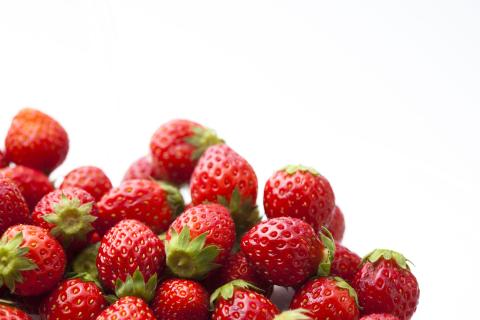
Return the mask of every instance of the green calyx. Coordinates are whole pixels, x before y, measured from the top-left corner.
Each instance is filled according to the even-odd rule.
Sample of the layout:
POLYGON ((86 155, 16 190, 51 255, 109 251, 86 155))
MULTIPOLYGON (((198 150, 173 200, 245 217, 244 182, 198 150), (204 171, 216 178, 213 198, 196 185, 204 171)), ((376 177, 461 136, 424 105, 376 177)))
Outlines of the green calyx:
POLYGON ((320 231, 319 235, 324 247, 323 252, 323 256, 321 261, 317 269, 317 275, 325 277, 330 275, 331 267, 334 257, 336 248, 335 247, 335 243, 332 235, 328 229, 322 226, 322 231, 320 231))
POLYGON ((43 220, 54 225, 50 233, 61 240, 64 246, 68 246, 73 240, 85 241, 88 233, 94 229, 92 224, 97 218, 90 214, 92 209, 93 203, 89 203, 81 204, 80 200, 77 198, 68 199, 63 193, 60 200, 53 208, 54 212, 53 213, 44 215, 43 220))
POLYGON ((320 174, 319 172, 314 169, 314 168, 301 165, 288 165, 284 167, 281 170, 286 172, 287 174, 291 175, 297 172, 298 171, 304 172, 308 172, 315 176, 319 176, 320 174))
POLYGON ((71 279, 80 279, 85 282, 91 282, 95 283, 95 285, 101 289, 103 289, 99 280, 97 279, 99 278, 94 278, 91 274, 83 272, 84 273, 80 273, 70 272, 66 274, 66 278, 71 279))
POLYGON ((150 302, 153 298, 155 294, 155 290, 157 285, 157 275, 156 273, 149 278, 146 283, 143 275, 138 268, 137 268, 133 275, 128 275, 123 283, 120 279, 116 279, 115 289, 115 293, 118 298, 121 298, 127 296, 133 296, 141 298, 147 302, 150 302))
POLYGON ((98 276, 98 271, 96 265, 96 259, 100 245, 99 242, 85 248, 77 255, 73 261, 72 265, 72 269, 75 274, 81 274, 83 275, 88 274, 90 279, 99 285, 98 276))
POLYGON ((403 255, 395 251, 386 249, 377 249, 369 253, 365 258, 364 256, 363 262, 368 261, 372 263, 373 263, 377 262, 381 257, 385 260, 394 260, 400 268, 408 270, 410 269, 407 263, 407 262, 411 262, 403 256, 403 255))
POLYGON ((179 215, 179 214, 183 212, 185 203, 179 189, 172 185, 166 182, 162 181, 157 182, 163 190, 167 195, 167 201, 172 213, 175 217, 179 215))
POLYGON ((5 235, 0 241, 0 287, 6 285, 12 293, 14 292, 16 283, 22 283, 23 281, 22 271, 26 271, 36 269, 37 265, 33 261, 26 257, 29 250, 27 247, 20 247, 23 240, 23 234, 20 232, 9 241, 5 235))
POLYGON ((220 139, 213 130, 208 128, 202 127, 192 127, 193 135, 185 139, 186 142, 194 146, 195 150, 192 155, 192 160, 196 160, 200 158, 207 148, 213 145, 224 143, 224 140, 220 139))
POLYGON ((291 310, 285 311, 275 317, 274 320, 308 320, 313 319, 309 316, 310 312, 308 310, 304 309, 294 309, 296 310, 291 310))
POLYGON ((220 250, 217 246, 211 245, 206 246, 205 244, 207 233, 202 234, 193 239, 190 236, 190 231, 188 226, 184 226, 179 235, 172 227, 171 239, 165 242, 166 258, 167 265, 172 273, 181 278, 200 279, 207 275, 208 272, 218 267, 214 262, 220 251, 220 250))
POLYGON ((350 296, 354 299, 357 306, 357 307, 359 306, 358 297, 356 291, 343 279, 339 277, 334 277, 333 279, 335 280, 337 287, 344 289, 348 291, 350 296))
POLYGON ((227 283, 220 287, 215 290, 210 297, 210 305, 213 310, 216 301, 220 298, 227 300, 233 297, 234 291, 239 288, 242 289, 249 289, 261 292, 262 290, 250 283, 242 280, 237 279, 227 283))

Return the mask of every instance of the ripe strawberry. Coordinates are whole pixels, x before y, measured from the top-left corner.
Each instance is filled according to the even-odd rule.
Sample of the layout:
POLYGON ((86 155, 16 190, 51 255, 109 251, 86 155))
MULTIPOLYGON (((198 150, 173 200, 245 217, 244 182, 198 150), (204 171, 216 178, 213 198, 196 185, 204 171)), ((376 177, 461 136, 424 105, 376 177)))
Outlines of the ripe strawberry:
POLYGON ((359 256, 340 244, 336 243, 335 247, 335 252, 331 267, 331 275, 340 277, 347 281, 347 282, 351 284, 355 275, 360 268, 361 260, 359 256))
POLYGON ((103 311, 95 320, 125 320, 129 319, 142 320, 154 320, 156 319, 152 311, 144 301, 140 298, 127 296, 120 299, 103 311))
POLYGON ((93 196, 96 201, 99 201, 102 196, 112 188, 111 182, 104 172, 99 168, 92 166, 83 166, 75 169, 71 171, 65 176, 63 181, 61 185, 60 184, 60 189, 74 187, 82 189, 86 191, 93 196))
POLYGON ((0 233, 2 233, 9 227, 16 224, 28 223, 30 220, 30 215, 29 210, 24 198, 16 184, 8 178, 0 178, 0 233))
POLYGON ((381 249, 377 249, 364 258, 362 267, 356 274, 352 284, 358 294, 359 300, 362 307, 362 314, 367 315, 373 313, 389 313, 396 316, 402 320, 410 319, 416 310, 420 293, 417 281, 415 277, 411 272, 406 259, 403 255, 394 251, 381 249))
POLYGON ((326 225, 327 229, 330 231, 333 236, 333 237, 337 242, 341 242, 343 238, 345 230, 345 223, 344 216, 342 212, 338 206, 335 206, 333 212, 331 221, 326 225))
POLYGON ((258 210, 255 204, 257 196, 257 192, 258 184, 256 175, 249 163, 229 147, 226 145, 216 145, 207 149, 199 161, 192 175, 190 186, 193 205, 196 205, 207 202, 219 203, 229 208, 237 229, 237 236, 241 236, 246 231, 250 229, 259 219, 259 215, 258 210))
POLYGON ((63 282, 45 299, 40 309, 40 317, 45 320, 68 319, 95 319, 107 305, 107 303, 102 293, 95 283, 91 282, 87 282, 80 279, 71 279, 63 282))
POLYGON ((332 211, 335 206, 335 200, 333 191, 327 179, 313 169, 299 165, 294 166, 290 165, 278 171, 267 181, 264 191, 264 204, 265 212, 268 218, 273 218, 283 216, 288 216, 300 219, 310 224, 317 232, 332 219, 332 211))
POLYGON ((323 251, 324 247, 311 226, 300 219, 288 217, 280 217, 267 220, 258 224, 254 227, 242 238, 241 245, 241 249, 263 278, 273 284, 284 286, 296 286, 301 284, 309 277, 314 275, 324 255, 323 251))
POLYGON ((149 156, 145 156, 140 158, 131 164, 124 176, 123 181, 135 179, 144 179, 148 180, 153 178, 158 180, 162 178, 157 168, 153 166, 151 158, 149 156))
POLYGON ((61 279, 65 270, 66 260, 65 254, 59 242, 49 234, 48 230, 37 226, 25 225, 17 225, 9 228, 5 231, 0 241, 0 287, 4 285, 8 287, 12 293, 22 296, 28 296, 39 295, 53 289, 61 279))
POLYGON ((117 290, 121 282, 126 282, 127 276, 131 276, 138 269, 142 276, 150 281, 152 279, 164 269, 165 261, 165 255, 163 243, 147 226, 136 220, 122 220, 108 231, 104 236, 101 242, 96 262, 99 277, 105 289, 112 290, 117 286, 117 290))
POLYGON ((178 214, 182 212, 184 203, 181 195, 178 189, 166 183, 140 179, 138 180, 130 180, 122 182, 119 187, 114 188, 104 195, 98 203, 99 211, 99 218, 97 222, 100 231, 104 232, 123 219, 136 219, 146 224, 156 233, 161 233, 166 231, 171 222, 178 214))
POLYGON ((399 318, 390 314, 369 314, 371 315, 364 316, 359 320, 400 320, 399 318))
POLYGON ((188 182, 199 158, 208 147, 216 144, 223 143, 212 130, 204 127, 197 123, 187 120, 176 119, 162 125, 154 134, 150 143, 150 148, 154 165, 159 172, 162 179, 177 184, 188 182))
POLYGON ((2 151, 0 149, 0 168, 3 168, 8 166, 9 164, 9 162, 2 151))
POLYGON ((158 319, 167 320, 209 320, 209 297, 207 291, 198 283, 192 280, 176 279, 169 279, 164 282, 158 287, 152 303, 152 308, 153 312, 158 319))
POLYGON ((36 205, 41 198, 48 193, 54 190, 53 186, 46 175, 39 171, 22 166, 16 166, 12 167, 8 167, 0 170, 0 177, 5 177, 11 179, 17 185, 26 201, 30 211, 33 211, 36 205))
POLYGON ((22 165, 33 168, 48 174, 60 165, 65 160, 69 147, 69 140, 66 132, 62 126, 55 120, 46 114, 34 109, 26 108, 20 111, 14 118, 5 140, 6 152, 7 158, 18 165, 22 165))
POLYGON ((28 314, 21 310, 12 306, 11 306, 0 304, 0 319, 5 320, 32 320, 32 319, 28 314))
POLYGON ((289 308, 300 308, 308 310, 313 320, 321 320, 325 319, 334 320, 357 320, 359 317, 359 309, 355 290, 342 279, 337 277, 333 278, 327 277, 321 277, 309 281, 302 286, 295 294, 289 308))
POLYGON ((198 279, 203 277, 209 272, 224 261, 229 254, 233 246, 235 239, 235 226, 228 210, 223 206, 216 204, 203 204, 194 207, 181 214, 171 225, 167 232, 165 245, 168 267, 174 274, 180 277, 198 279))

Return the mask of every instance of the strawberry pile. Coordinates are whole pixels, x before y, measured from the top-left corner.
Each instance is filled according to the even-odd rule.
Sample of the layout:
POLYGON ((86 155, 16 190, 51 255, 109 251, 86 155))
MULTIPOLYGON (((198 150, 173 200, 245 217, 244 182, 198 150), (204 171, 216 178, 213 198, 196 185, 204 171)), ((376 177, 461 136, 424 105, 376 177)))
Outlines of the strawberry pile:
POLYGON ((257 177, 251 165, 211 130, 197 123, 186 120, 173 120, 161 126, 150 140, 150 153, 132 164, 119 185, 114 187, 104 172, 97 167, 87 166, 74 169, 55 186, 48 177, 66 158, 69 147, 68 133, 55 119, 35 109, 23 109, 14 118, 5 140, 5 151, 0 154, 0 319, 39 319, 51 320, 74 319, 119 320, 123 319, 204 320, 242 319, 403 320, 412 318, 418 304, 419 286, 406 258, 398 252, 384 249, 374 250, 363 259, 341 244, 345 229, 344 215, 336 205, 333 190, 328 180, 312 168, 300 165, 289 165, 275 172, 268 180, 264 189, 263 216, 256 204, 258 189, 257 177), (295 291, 288 310, 282 311, 269 299, 275 286, 290 287, 295 291), (191 202, 186 206, 179 188, 189 183, 191 202))

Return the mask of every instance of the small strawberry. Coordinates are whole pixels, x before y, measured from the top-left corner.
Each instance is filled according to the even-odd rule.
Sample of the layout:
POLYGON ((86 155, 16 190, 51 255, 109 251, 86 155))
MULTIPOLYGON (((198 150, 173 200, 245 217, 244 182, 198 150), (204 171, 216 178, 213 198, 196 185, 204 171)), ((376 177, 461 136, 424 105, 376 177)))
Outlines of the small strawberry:
POLYGON ((333 237, 337 242, 341 242, 343 238, 345 230, 345 221, 344 216, 342 212, 338 206, 335 206, 332 216, 332 218, 329 223, 328 222, 326 226, 328 230, 332 233, 333 237))
POLYGON ((356 291, 342 279, 338 277, 333 278, 327 277, 321 277, 309 281, 302 286, 295 294, 289 308, 300 308, 308 310, 313 320, 322 320, 326 319, 333 320, 357 320, 359 317, 359 312, 356 291))
POLYGON ((131 164, 124 176, 123 181, 135 179, 144 179, 148 180, 153 178, 158 180, 162 178, 157 168, 153 166, 151 158, 149 156, 145 156, 140 158, 131 164))
POLYGON ((7 158, 18 165, 22 165, 33 168, 48 174, 63 163, 67 155, 69 147, 69 141, 67 133, 61 125, 55 120, 46 114, 34 109, 26 108, 20 111, 14 118, 5 140, 6 152, 7 158))
POLYGON ((361 259, 359 256, 340 244, 336 242, 335 249, 334 258, 332 262, 331 269, 331 275, 340 277, 347 281, 348 283, 352 283, 354 277, 358 270, 360 269, 361 259))
POLYGON ((43 196, 55 189, 46 175, 39 171, 22 166, 15 166, 13 167, 8 167, 0 170, 0 177, 5 177, 11 179, 17 185, 26 201, 31 212, 43 196))
POLYGON ((369 314, 371 315, 364 316, 359 320, 400 320, 399 318, 390 314, 369 314))
POLYGON ((5 156, 3 152, 0 149, 0 168, 3 168, 8 166, 9 165, 9 161, 8 160, 5 156))
POLYGON ((96 201, 99 201, 102 196, 112 188, 111 182, 104 172, 99 168, 92 166, 83 166, 75 169, 71 171, 65 176, 63 181, 61 185, 60 184, 60 189, 74 187, 82 189, 86 191, 94 197, 96 201))
POLYGON ((402 320, 410 319, 416 310, 420 293, 417 281, 415 277, 411 272, 405 257, 399 253, 391 250, 377 249, 364 258, 362 267, 356 274, 352 284, 358 294, 359 300, 362 307, 362 314, 367 315, 373 313, 389 313, 396 316, 402 320))
POLYGON ((192 121, 177 119, 163 124, 154 134, 150 143, 150 148, 154 165, 159 172, 162 179, 177 184, 188 182, 199 158, 208 147, 216 144, 223 143, 212 130, 192 121))
POLYGON ((9 227, 17 224, 28 223, 30 220, 30 215, 28 207, 25 200, 16 184, 8 178, 0 178, 0 233, 2 233, 9 227))
POLYGON ((268 218, 273 218, 283 216, 288 216, 300 219, 312 225, 316 232, 320 231, 322 226, 326 225, 332 218, 332 211, 335 206, 335 200, 333 191, 328 180, 313 169, 299 165, 294 166, 290 165, 278 171, 267 181, 264 191, 264 203, 265 213, 268 218))
POLYGON ((12 306, 0 304, 0 319, 5 320, 32 320, 32 319, 28 314, 21 310, 12 306))
POLYGON ((193 207, 181 214, 171 225, 167 233, 165 246, 167 258, 167 264, 170 270, 176 275, 183 278, 190 278, 197 279, 201 278, 224 261, 232 249, 235 239, 235 226, 228 210, 223 206, 216 204, 204 204, 193 207))
POLYGON ((259 215, 258 210, 255 204, 257 196, 257 192, 258 184, 256 175, 249 163, 229 147, 226 145, 216 145, 207 149, 199 161, 192 175, 190 186, 193 205, 197 205, 206 202, 219 203, 229 208, 237 229, 237 236, 241 236, 246 231, 250 229, 259 219, 259 215))
POLYGON ((163 182, 157 182, 150 180, 130 180, 122 182, 119 187, 114 188, 107 192, 98 203, 99 211, 99 218, 97 222, 101 232, 105 232, 118 222, 124 219, 136 219, 146 224, 156 233, 160 233, 165 232, 172 221, 183 209, 184 202, 179 190, 171 185, 163 182))
POLYGON ((62 247, 58 241, 49 234, 48 230, 37 226, 25 225, 17 225, 9 228, 5 231, 0 241, 0 287, 4 285, 9 288, 12 293, 22 296, 28 296, 39 295, 53 289, 61 279, 65 270, 66 260, 65 254, 62 247))
POLYGON ((209 296, 206 290, 198 283, 192 280, 176 279, 170 279, 165 281, 158 287, 152 303, 152 309, 156 317, 163 320, 209 320, 209 296))
POLYGON ((49 295, 44 301, 40 309, 40 317, 45 320, 68 319, 83 319, 94 320, 102 311, 108 305, 102 293, 95 283, 91 282, 87 282, 80 279, 71 279, 63 282, 54 290, 49 295))
POLYGON ((147 304, 141 299, 137 297, 132 297, 129 296, 121 298, 112 305, 105 309, 95 320, 128 320, 132 319, 139 320, 154 320, 156 319, 152 311, 147 304))

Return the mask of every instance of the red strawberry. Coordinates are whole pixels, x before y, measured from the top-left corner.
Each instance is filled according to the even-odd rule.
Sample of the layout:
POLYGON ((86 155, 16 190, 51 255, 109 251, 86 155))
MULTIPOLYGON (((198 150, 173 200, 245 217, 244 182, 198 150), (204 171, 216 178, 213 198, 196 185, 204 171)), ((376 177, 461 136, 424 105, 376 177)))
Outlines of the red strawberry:
POLYGON ((0 233, 2 233, 9 227, 16 224, 28 223, 30 220, 30 215, 29 210, 24 198, 21 193, 19 189, 15 183, 9 179, 4 178, 0 178, 0 233))
POLYGON ((349 283, 352 283, 354 277, 358 270, 360 269, 361 259, 359 256, 337 242, 335 245, 335 252, 331 267, 331 275, 340 277, 344 279, 349 283))
POLYGON ((184 203, 181 195, 178 189, 166 183, 140 179, 138 180, 130 180, 122 182, 119 187, 114 188, 104 195, 98 203, 99 211, 99 218, 97 223, 101 232, 104 232, 123 219, 136 219, 146 224, 156 233, 160 233, 165 232, 175 216, 182 212, 184 203))
POLYGON ((160 172, 159 174, 158 169, 153 166, 151 158, 149 156, 145 156, 140 158, 131 164, 124 176, 123 181, 135 179, 146 179, 148 180, 152 178, 155 179, 160 179, 161 177, 160 172))
POLYGON ((258 210, 255 204, 257 196, 257 192, 258 184, 256 175, 249 163, 229 147, 225 145, 216 145, 207 149, 199 161, 193 173, 190 185, 193 205, 197 205, 206 202, 219 203, 229 208, 236 225, 237 231, 237 235, 240 236, 246 231, 250 229, 259 219, 258 210))
POLYGON ((323 257, 323 247, 322 243, 311 226, 303 221, 299 219, 288 217, 280 217, 267 220, 258 224, 249 231, 243 238, 241 242, 241 249, 263 278, 274 284, 284 286, 296 286, 302 283, 309 277, 315 274, 320 263, 323 257))
POLYGON ((2 151, 0 149, 0 168, 3 168, 8 166, 9 164, 9 162, 2 151))
POLYGON ((17 225, 11 227, 5 231, 0 241, 0 284, 8 287, 12 293, 22 296, 28 296, 39 295, 53 289, 61 279, 65 270, 66 260, 65 254, 62 247, 58 241, 49 234, 48 230, 40 227, 28 225, 17 225))
POLYGON ((345 230, 345 223, 344 216, 342 212, 338 206, 337 205, 334 209, 331 220, 326 226, 333 236, 333 237, 337 242, 341 242, 343 238, 345 230))
POLYGON ((95 283, 91 282, 87 282, 80 279, 71 279, 63 282, 45 299, 40 309, 40 316, 45 320, 68 319, 95 319, 107 305, 107 303, 102 293, 95 283))
POLYGON ((167 264, 170 270, 179 277, 196 279, 204 277, 207 273, 223 262, 229 254, 233 246, 235 239, 235 226, 228 210, 223 206, 216 204, 204 204, 193 207, 181 214, 171 225, 167 233, 165 246, 167 258, 167 264))
POLYGON ((308 310, 313 320, 321 320, 325 319, 334 320, 357 320, 359 317, 359 311, 356 294, 352 287, 346 283, 343 279, 337 277, 333 278, 327 277, 321 277, 309 281, 300 288, 295 294, 289 308, 300 308, 308 310))
POLYGON ((37 110, 26 108, 20 111, 14 118, 5 140, 7 158, 18 165, 22 165, 33 168, 48 174, 60 165, 65 160, 69 147, 69 141, 67 133, 61 125, 55 120, 49 116, 37 110))
POLYGON ((399 318, 390 314, 369 314, 371 315, 364 316, 359 320, 400 320, 399 318))
POLYGON ((362 267, 356 274, 352 284, 358 294, 359 300, 362 307, 362 314, 367 315, 373 313, 389 313, 396 316, 402 320, 410 319, 416 310, 420 293, 417 281, 415 277, 411 272, 407 263, 407 259, 401 254, 391 250, 377 249, 364 258, 362 267))
POLYGON ((111 182, 104 172, 99 168, 92 166, 83 166, 75 169, 69 172, 65 177, 61 185, 60 184, 60 189, 74 187, 82 189, 86 191, 94 197, 96 201, 99 201, 102 196, 112 188, 111 182))
POLYGON ((16 183, 27 203, 30 211, 32 211, 43 196, 54 190, 53 186, 46 175, 39 171, 22 166, 16 166, 14 167, 8 167, 0 170, 0 176, 8 178, 16 183))
POLYGON ((156 319, 152 311, 144 301, 140 298, 127 296, 120 299, 103 311, 95 320, 128 320, 132 319, 137 320, 154 320, 156 319))
POLYGON ((209 320, 209 297, 207 291, 198 283, 192 280, 176 279, 170 279, 162 283, 160 287, 158 287, 152 303, 152 309, 156 317, 163 320, 209 320))
POLYGON ((176 119, 164 124, 154 133, 150 143, 150 147, 154 165, 159 172, 162 179, 178 184, 188 182, 198 160, 203 153, 208 147, 222 142, 211 129, 206 128, 197 123, 187 120, 176 119))
POLYGON ((0 319, 5 320, 32 320, 32 318, 27 314, 23 311, 19 309, 12 306, 11 306, 0 304, 0 319))
POLYGON ((335 206, 335 200, 333 191, 327 179, 311 168, 306 167, 299 165, 294 166, 288 166, 278 171, 267 181, 264 191, 264 204, 265 212, 268 218, 273 218, 283 216, 288 216, 301 219, 312 225, 316 232, 320 231, 322 226, 326 225, 332 218, 332 211, 335 206))

